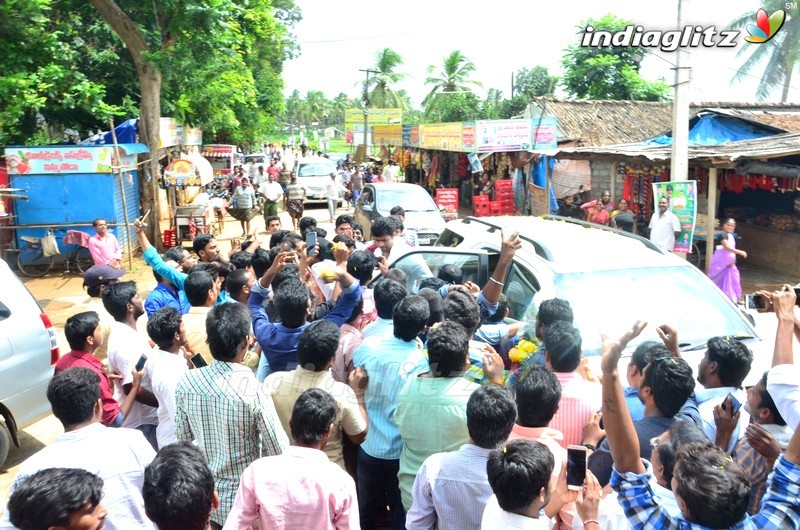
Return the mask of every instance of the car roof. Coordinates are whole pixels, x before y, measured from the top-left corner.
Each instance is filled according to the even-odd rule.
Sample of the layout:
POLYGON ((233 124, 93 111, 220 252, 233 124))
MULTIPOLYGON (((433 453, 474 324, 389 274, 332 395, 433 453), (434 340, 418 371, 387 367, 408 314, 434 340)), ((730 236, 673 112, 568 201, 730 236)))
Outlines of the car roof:
POLYGON ((583 272, 620 269, 622 264, 625 268, 659 267, 689 265, 686 261, 664 253, 644 238, 580 221, 556 217, 507 216, 503 217, 470 217, 448 223, 448 228, 453 227, 457 233, 464 235, 469 230, 471 239, 486 240, 489 232, 492 241, 500 245, 499 228, 507 235, 513 232, 519 232, 524 248, 534 253, 557 273, 583 272))
POLYGON ((336 164, 329 159, 324 157, 318 156, 311 157, 303 157, 297 159, 297 164, 308 164, 324 162, 328 162, 334 165, 336 164))
POLYGON ((416 188, 425 189, 416 184, 406 183, 371 183, 366 185, 374 186, 376 190, 399 190, 416 188))

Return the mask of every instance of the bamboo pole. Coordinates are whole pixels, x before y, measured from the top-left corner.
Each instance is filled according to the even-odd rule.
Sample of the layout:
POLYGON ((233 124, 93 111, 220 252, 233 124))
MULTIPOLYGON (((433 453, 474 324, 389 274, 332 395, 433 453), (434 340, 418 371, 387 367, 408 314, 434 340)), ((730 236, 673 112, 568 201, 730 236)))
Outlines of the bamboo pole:
MULTIPOLYGON (((114 127, 113 119, 109 118, 109 122, 114 148, 114 150, 118 165, 117 170, 117 174, 120 190, 122 200, 124 224, 126 233, 125 243, 126 241, 128 260, 128 268, 130 271, 133 267, 132 256, 131 233, 127 209, 127 203, 125 189, 122 174, 122 164, 119 147, 114 127)), ((111 167, 113 172, 114 167, 112 163, 111 167)))

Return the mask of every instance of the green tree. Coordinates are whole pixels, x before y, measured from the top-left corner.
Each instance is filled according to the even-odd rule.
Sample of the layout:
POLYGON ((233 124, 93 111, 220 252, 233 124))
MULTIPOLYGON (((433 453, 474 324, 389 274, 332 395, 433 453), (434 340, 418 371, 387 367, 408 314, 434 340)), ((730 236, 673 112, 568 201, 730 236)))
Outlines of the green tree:
POLYGON ((423 102, 421 102, 427 116, 439 105, 451 96, 462 93, 471 92, 472 87, 481 87, 482 83, 470 79, 471 74, 476 70, 476 65, 457 49, 447 56, 438 72, 435 65, 428 66, 428 76, 424 84, 433 86, 423 102))
POLYGON ((558 76, 550 76, 547 68, 542 66, 534 66, 532 69, 522 68, 515 73, 514 82, 515 93, 524 95, 529 99, 536 97, 553 97, 558 80, 558 76))
POLYGON ((354 106, 355 104, 345 93, 341 92, 332 99, 330 108, 331 116, 331 122, 342 126, 344 123, 344 118, 345 110, 354 106))
POLYGON ((369 79, 367 89, 369 93, 369 106, 376 108, 400 108, 405 110, 405 102, 392 87, 406 76, 397 72, 396 69, 403 65, 403 58, 396 52, 387 47, 377 53, 375 63, 372 68, 379 73, 372 73, 369 79))
POLYGON ((427 121, 442 122, 454 122, 473 121, 482 117, 479 112, 481 101, 478 96, 471 92, 449 94, 445 97, 440 98, 429 113, 425 115, 427 121))
MULTIPOLYGON (((585 99, 610 99, 614 100, 633 99, 652 101, 666 100, 670 90, 663 80, 647 81, 639 76, 639 63, 634 58, 634 53, 645 53, 641 48, 629 47, 585 47, 575 44, 568 47, 562 60, 563 73, 562 84, 570 96, 585 99)), ((620 31, 632 23, 609 14, 598 20, 590 19, 581 22, 578 28, 582 30, 590 24, 597 31, 603 30, 613 33, 620 31)))
MULTIPOLYGON (((760 79, 756 91, 756 97, 762 101, 768 98, 777 87, 781 87, 781 102, 786 102, 793 75, 800 65, 800 8, 796 2, 791 3, 775 0, 764 0, 762 4, 768 15, 782 8, 787 14, 783 27, 769 42, 758 44, 742 44, 737 53, 737 57, 744 56, 745 58, 740 68, 734 76, 731 82, 739 82, 759 71, 763 64, 763 70, 756 74, 760 79)), ((735 29, 743 29, 749 24, 754 24, 753 12, 746 12, 735 19, 728 25, 735 29)))

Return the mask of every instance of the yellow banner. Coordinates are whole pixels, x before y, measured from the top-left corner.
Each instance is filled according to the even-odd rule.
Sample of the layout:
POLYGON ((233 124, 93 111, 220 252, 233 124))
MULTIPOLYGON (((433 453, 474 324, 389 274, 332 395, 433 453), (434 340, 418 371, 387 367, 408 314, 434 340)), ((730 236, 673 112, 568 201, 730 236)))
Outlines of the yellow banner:
POLYGON ((396 125, 376 125, 372 127, 372 145, 398 146, 402 146, 402 124, 396 125))
MULTIPOLYGON (((367 108, 368 118, 368 126, 398 124, 402 124, 402 110, 395 108, 367 108)), ((363 109, 345 109, 345 124, 364 124, 364 113, 363 109)))

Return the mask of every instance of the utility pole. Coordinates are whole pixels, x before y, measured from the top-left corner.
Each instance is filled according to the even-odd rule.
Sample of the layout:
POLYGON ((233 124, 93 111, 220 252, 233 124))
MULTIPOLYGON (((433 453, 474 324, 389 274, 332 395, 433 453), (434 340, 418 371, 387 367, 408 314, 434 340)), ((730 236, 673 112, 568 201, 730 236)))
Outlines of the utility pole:
MULTIPOLYGON (((674 76, 672 140, 670 181, 682 181, 688 178, 688 145, 689 111, 688 91, 690 79, 690 68, 688 64, 688 57, 683 47, 678 47, 676 54, 675 74, 674 76)), ((677 20, 678 28, 683 28, 682 6, 683 0, 678 0, 677 20)))
POLYGON ((368 89, 369 77, 370 73, 377 74, 381 72, 369 69, 360 69, 359 71, 365 72, 366 76, 363 94, 364 108, 364 128, 363 137, 364 149, 365 157, 368 153, 367 135, 368 133, 368 112, 367 108, 369 103, 368 93, 368 89))

